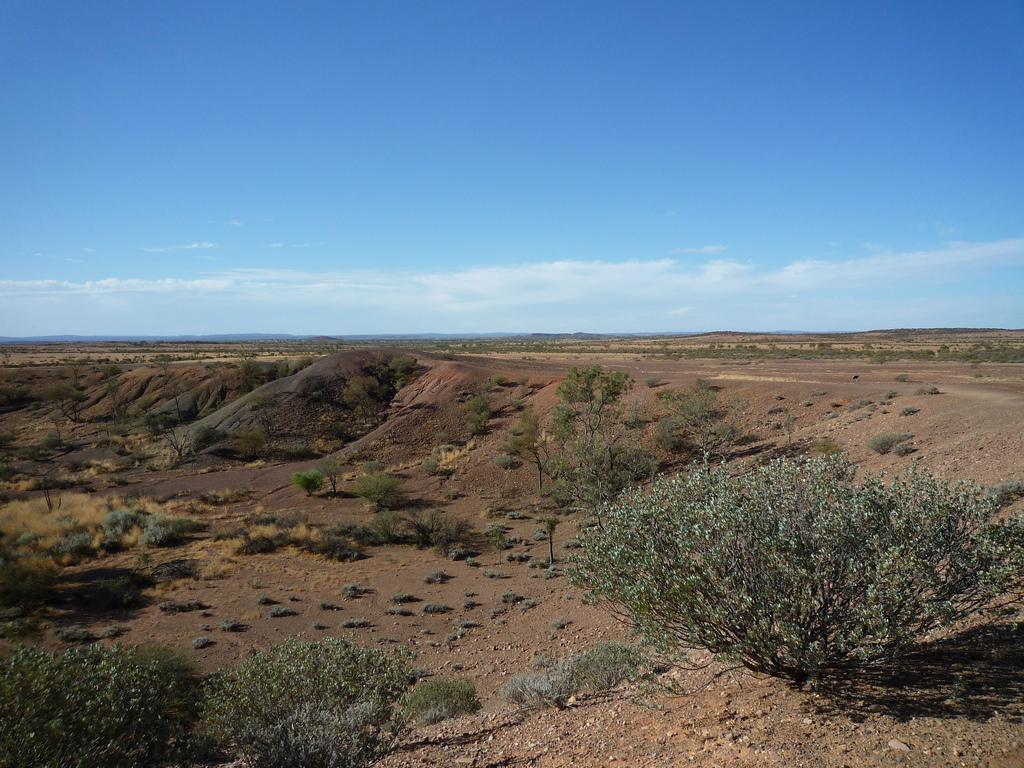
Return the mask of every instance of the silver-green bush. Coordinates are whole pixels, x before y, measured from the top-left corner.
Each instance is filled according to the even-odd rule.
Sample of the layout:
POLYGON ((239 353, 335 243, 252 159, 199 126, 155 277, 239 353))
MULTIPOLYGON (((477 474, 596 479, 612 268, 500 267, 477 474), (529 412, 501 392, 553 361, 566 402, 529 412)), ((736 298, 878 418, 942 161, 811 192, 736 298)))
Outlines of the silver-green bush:
POLYGON ((409 698, 407 706, 410 713, 419 725, 429 725, 464 714, 473 714, 481 708, 474 683, 467 680, 428 680, 420 683, 409 698))
POLYGON ((1024 596, 1024 520, 993 521, 994 505, 972 484, 951 485, 917 469, 887 484, 882 476, 866 476, 861 484, 854 484, 855 467, 841 456, 794 461, 780 460, 732 478, 727 469, 695 465, 686 476, 661 480, 646 494, 630 493, 608 508, 603 530, 593 529, 583 537, 583 548, 574 556, 573 582, 591 587, 591 597, 604 601, 612 611, 628 618, 645 638, 666 656, 685 663, 682 648, 704 648, 731 658, 753 670, 795 681, 817 683, 828 669, 890 657, 933 630, 1024 596))
POLYGON ((141 765, 157 765, 167 756, 174 723, 165 715, 169 683, 161 675, 157 661, 136 659, 135 652, 94 646, 68 650, 61 655, 20 646, 0 661, 0 762, 10 768, 57 766, 64 768, 134 768, 141 765))
POLYGON ((203 725, 219 743, 235 745, 247 763, 255 768, 356 768, 377 762, 392 748, 400 722, 396 707, 405 694, 410 674, 409 653, 405 648, 371 649, 337 638, 305 643, 292 638, 248 658, 241 667, 214 680, 208 693, 203 725))

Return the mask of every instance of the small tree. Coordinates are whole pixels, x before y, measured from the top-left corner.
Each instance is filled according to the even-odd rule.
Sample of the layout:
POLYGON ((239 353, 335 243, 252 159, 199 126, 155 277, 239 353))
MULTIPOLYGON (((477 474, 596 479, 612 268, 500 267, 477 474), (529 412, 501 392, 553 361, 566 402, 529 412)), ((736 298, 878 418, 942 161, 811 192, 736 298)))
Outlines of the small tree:
POLYGON ((553 564, 555 560, 553 540, 554 533, 560 521, 553 515, 543 519, 549 545, 549 564, 553 564))
POLYGON ((854 484, 855 467, 842 456, 794 461, 781 460, 732 478, 726 469, 695 465, 687 476, 659 481, 647 495, 628 493, 608 509, 603 530, 591 529, 574 561, 573 581, 586 585, 617 614, 625 618, 666 655, 685 662, 681 648, 704 648, 731 658, 752 670, 802 683, 818 683, 829 669, 891 657, 928 633, 978 613, 1020 600, 1024 594, 1024 520, 993 521, 994 507, 973 484, 950 485, 916 469, 886 486, 881 477, 866 477, 861 485, 854 484))
POLYGON ((557 391, 563 403, 555 409, 552 428, 553 437, 559 448, 558 454, 547 464, 548 470, 558 483, 568 506, 600 515, 601 507, 646 473, 648 468, 644 452, 632 445, 623 423, 622 400, 632 385, 632 380, 623 372, 605 372, 598 365, 582 369, 573 367, 557 391))
POLYGON ((318 468, 324 477, 330 484, 332 496, 337 494, 337 485, 341 472, 341 466, 338 461, 331 457, 326 457, 318 463, 318 468))
POLYGON ((471 435, 478 435, 486 432, 488 422, 493 415, 493 411, 490 398, 485 390, 468 398, 463 404, 464 418, 471 435))
POLYGON ((306 472, 295 472, 292 476, 292 484, 298 488, 306 492, 307 496, 311 496, 322 488, 324 478, 319 470, 314 469, 306 472))
POLYGON ((549 456, 548 451, 551 442, 547 435, 541 430, 539 419, 532 406, 528 406, 521 412, 515 425, 503 443, 503 450, 508 454, 533 463, 538 471, 538 493, 543 492, 543 480, 549 456))
POLYGON ((267 434, 263 427, 258 425, 240 429, 235 436, 235 447, 240 456, 246 459, 253 459, 259 456, 267 445, 267 434))
POLYGON ((45 387, 42 392, 42 397, 44 401, 50 402, 67 418, 75 423, 79 423, 81 415, 81 410, 86 399, 85 394, 72 385, 65 381, 45 387))
POLYGON ((742 404, 734 400, 722 402, 710 384, 702 379, 697 379, 692 386, 681 392, 666 392, 659 397, 672 414, 673 424, 691 437, 702 455, 708 455, 714 452, 724 453, 740 433, 739 420, 742 409, 742 404))

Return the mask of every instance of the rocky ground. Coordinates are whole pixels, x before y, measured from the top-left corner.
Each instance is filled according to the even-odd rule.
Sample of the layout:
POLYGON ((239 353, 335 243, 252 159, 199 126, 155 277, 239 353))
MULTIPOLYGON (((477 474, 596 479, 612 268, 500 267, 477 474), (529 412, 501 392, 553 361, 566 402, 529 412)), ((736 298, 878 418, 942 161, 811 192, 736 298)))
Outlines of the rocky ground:
MULTIPOLYGON (((935 639, 901 666, 829 681, 817 691, 793 689, 782 682, 734 673, 711 678, 671 671, 660 680, 681 690, 624 688, 602 695, 581 695, 565 709, 529 714, 512 711, 496 694, 509 675, 532 670, 536 654, 564 656, 585 651, 602 639, 627 639, 625 630, 598 608, 581 603, 582 592, 563 575, 546 579, 526 561, 547 558, 548 543, 537 536, 537 518, 551 513, 550 502, 536 494, 536 473, 528 464, 506 473, 493 463, 503 435, 518 416, 511 401, 521 398, 545 415, 557 403, 556 385, 570 364, 596 364, 629 371, 637 382, 658 376, 658 387, 635 386, 632 397, 653 432, 658 388, 686 387, 700 376, 745 403, 746 427, 757 438, 736 461, 807 451, 829 437, 867 471, 905 472, 914 458, 943 478, 991 484, 1024 477, 1024 377, 1021 366, 833 361, 661 361, 613 355, 454 360, 419 355, 425 371, 398 395, 382 426, 337 452, 338 459, 355 458, 344 470, 339 493, 307 497, 291 484, 291 473, 316 466, 317 459, 290 460, 276 454, 247 463, 218 452, 172 468, 157 442, 140 447, 131 466, 103 438, 102 423, 71 426, 83 460, 113 462, 114 470, 96 470, 85 483, 89 499, 118 494, 153 498, 202 520, 209 528, 182 547, 154 552, 152 567, 182 562, 200 563, 200 576, 161 579, 143 608, 97 610, 90 598, 105 580, 138 567, 132 550, 72 565, 59 598, 47 611, 41 646, 61 647, 51 630, 76 624, 98 635, 113 624, 121 627, 120 642, 157 642, 185 649, 206 672, 236 664, 254 649, 293 635, 306 639, 354 634, 359 642, 408 645, 430 675, 472 679, 485 706, 480 714, 412 731, 384 765, 557 766, 959 766, 1024 767, 1024 632, 1008 617, 999 627, 935 639), (255 513, 302 512, 313 527, 370 519, 369 509, 350 492, 362 459, 377 459, 402 478, 411 510, 443 509, 446 516, 467 518, 479 531, 498 520, 523 540, 507 552, 527 555, 521 563, 481 546, 475 567, 407 546, 370 548, 366 559, 344 564, 288 549, 262 555, 241 555, 217 536, 255 513), (458 400, 495 373, 509 377, 493 394, 498 410, 487 435, 469 437, 458 400), (451 476, 427 476, 418 468, 440 439, 462 449, 451 476), (870 436, 886 430, 913 433, 911 456, 878 455, 865 447, 870 436), (155 605, 166 600, 200 599, 206 610, 168 616, 155 605), (389 614, 394 592, 413 593, 409 616, 389 614), (780 404, 798 418, 791 435, 777 425, 780 404), (453 578, 441 584, 426 584, 423 577, 442 568, 453 578), (239 620, 245 631, 227 633, 216 628, 227 617, 239 620), (357 582, 367 590, 359 597, 344 597, 341 587, 357 582), (451 605, 450 614, 425 614, 427 602, 451 605), (271 618, 270 605, 291 606, 296 615, 271 618), (510 591, 533 603, 527 608, 502 601, 510 591), (457 621, 477 623, 453 640, 457 621), (192 640, 210 636, 213 644, 194 651, 192 640), (899 413, 906 404, 920 410, 908 417, 899 413), (356 618, 368 626, 345 627, 356 618)), ((44 413, 6 413, 0 429, 37 437, 52 428, 44 413)), ((569 515, 556 530, 556 555, 562 568, 579 518, 569 515)), ((8 483, 8 502, 37 496, 23 480, 8 483)), ((158 393, 158 383, 147 379, 139 392, 158 393)))

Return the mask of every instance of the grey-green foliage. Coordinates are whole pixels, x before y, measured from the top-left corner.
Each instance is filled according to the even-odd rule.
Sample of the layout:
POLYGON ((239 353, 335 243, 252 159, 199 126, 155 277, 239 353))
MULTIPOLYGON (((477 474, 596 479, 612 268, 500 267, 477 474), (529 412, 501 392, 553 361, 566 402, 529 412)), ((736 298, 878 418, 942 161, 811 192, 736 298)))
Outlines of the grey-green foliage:
POLYGON ((391 750, 400 722, 396 706, 404 696, 410 675, 410 653, 404 648, 372 649, 344 640, 330 638, 315 642, 301 642, 292 638, 247 658, 239 668, 214 680, 209 689, 203 725, 210 735, 224 745, 235 745, 248 765, 258 768, 355 768, 375 763, 391 750))
POLYGON ((160 675, 158 661, 136 658, 136 652, 93 646, 68 650, 60 655, 21 646, 2 659, 0 673, 0 763, 7 768, 36 768, 40 766, 59 766, 63 768, 132 768, 143 765, 159 765, 167 755, 174 724, 166 715, 169 682, 160 675))
POLYGON ((407 704, 407 708, 418 724, 422 726, 434 724, 464 714, 473 714, 481 708, 474 683, 467 680, 428 680, 420 683, 409 697, 407 704))
POLYGON ((102 522, 104 533, 109 536, 120 538, 125 536, 134 529, 144 527, 148 514, 140 510, 124 509, 116 509, 106 515, 102 522))
MULTIPOLYGON (((637 647, 612 641, 599 643, 590 651, 567 658, 540 658, 539 664, 547 673, 529 673, 517 675, 509 679, 499 692, 499 696, 520 710, 535 710, 552 707, 563 708, 570 697, 584 691, 593 693, 610 690, 626 680, 638 678, 647 668, 647 659, 637 647)), ((562 629, 568 622, 564 619, 559 619, 562 629)))
POLYGON ((190 517, 174 518, 169 518, 159 512, 146 518, 146 526, 138 540, 138 545, 146 547, 165 547, 174 546, 183 543, 187 534, 200 530, 205 526, 199 521, 190 517))
POLYGON ((894 451, 897 446, 913 438, 913 434, 907 433, 884 432, 872 436, 867 442, 867 447, 873 451, 880 454, 886 454, 894 451))
POLYGON ((732 478, 725 467, 693 466, 687 476, 660 480, 648 494, 628 493, 608 509, 603 530, 592 529, 582 537, 583 547, 574 556, 573 582, 585 585, 615 613, 627 617, 647 640, 668 657, 685 662, 684 648, 704 648, 731 658, 753 670, 803 683, 838 665, 867 662, 894 655, 931 631, 1020 598, 1024 590, 1024 522, 1018 517, 994 523, 994 505, 972 484, 950 485, 917 468, 887 484, 883 476, 866 476, 861 484, 854 484, 855 467, 842 456, 793 461, 781 460, 732 478))

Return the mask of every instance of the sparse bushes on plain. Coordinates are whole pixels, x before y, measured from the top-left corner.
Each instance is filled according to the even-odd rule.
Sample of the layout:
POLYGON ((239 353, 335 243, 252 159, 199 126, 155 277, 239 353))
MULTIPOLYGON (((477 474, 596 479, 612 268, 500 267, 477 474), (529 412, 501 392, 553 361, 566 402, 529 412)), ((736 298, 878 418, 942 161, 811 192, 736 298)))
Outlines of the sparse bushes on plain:
POLYGON ((573 582, 589 586, 593 596, 629 619, 648 642, 672 659, 684 661, 683 648, 703 648, 733 659, 755 671, 801 683, 818 683, 831 668, 891 657, 932 631, 1020 599, 1024 591, 1024 522, 1019 517, 995 523, 995 506, 973 484, 949 484, 917 469, 886 484, 881 477, 866 476, 860 485, 854 483, 856 468, 843 457, 795 461, 780 460, 732 478, 726 468, 692 467, 688 476, 658 481, 647 494, 632 493, 619 499, 604 517, 604 528, 584 535, 582 551, 574 556, 573 582))
POLYGON ((465 714, 473 714, 481 709, 481 703, 477 697, 475 685, 467 680, 428 680, 420 683, 407 700, 407 708, 417 724, 423 726, 430 725, 465 714))
POLYGON ((410 676, 409 651, 399 647, 372 649, 339 638, 303 643, 292 638, 247 658, 237 670, 228 672, 211 682, 202 725, 220 744, 234 746, 249 765, 283 768, 360 768, 377 762, 391 750, 401 723, 396 706, 405 693, 410 676))

